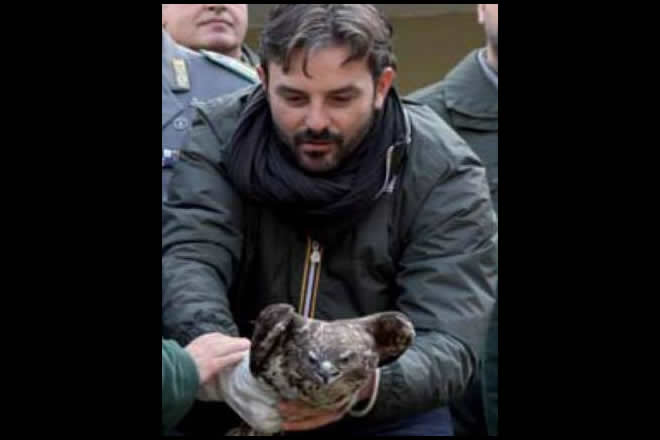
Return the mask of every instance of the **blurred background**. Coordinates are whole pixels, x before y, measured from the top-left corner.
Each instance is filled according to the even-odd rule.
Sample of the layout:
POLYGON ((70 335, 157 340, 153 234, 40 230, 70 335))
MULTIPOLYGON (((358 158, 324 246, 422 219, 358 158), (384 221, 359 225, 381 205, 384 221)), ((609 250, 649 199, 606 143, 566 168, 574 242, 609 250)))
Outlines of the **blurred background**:
MULTIPOLYGON (((420 87, 438 81, 471 50, 484 45, 485 39, 483 28, 477 23, 476 4, 376 4, 389 18, 394 28, 394 49, 397 56, 399 69, 398 78, 398 88, 401 93, 406 94, 420 87)), ((246 43, 255 50, 258 48, 258 36, 272 4, 249 4, 249 27, 246 43)))

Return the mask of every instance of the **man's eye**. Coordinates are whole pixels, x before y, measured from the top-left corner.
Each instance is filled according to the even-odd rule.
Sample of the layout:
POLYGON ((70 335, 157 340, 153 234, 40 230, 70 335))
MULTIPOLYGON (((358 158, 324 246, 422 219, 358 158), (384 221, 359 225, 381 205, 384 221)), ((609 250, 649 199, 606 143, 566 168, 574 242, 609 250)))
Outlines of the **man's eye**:
POLYGON ((332 98, 333 101, 337 103, 347 103, 353 98, 350 96, 336 96, 332 98))
POLYGON ((285 100, 290 104, 296 105, 300 105, 304 103, 305 101, 306 100, 302 97, 298 96, 290 96, 285 98, 285 100))

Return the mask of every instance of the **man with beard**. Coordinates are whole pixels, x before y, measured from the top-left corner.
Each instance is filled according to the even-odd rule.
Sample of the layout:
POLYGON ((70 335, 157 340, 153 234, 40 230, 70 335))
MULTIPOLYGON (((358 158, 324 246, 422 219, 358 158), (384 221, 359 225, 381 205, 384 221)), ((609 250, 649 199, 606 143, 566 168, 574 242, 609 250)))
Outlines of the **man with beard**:
MULTIPOLYGON (((498 213, 498 4, 477 4, 478 22, 484 25, 487 41, 486 47, 472 52, 448 74, 444 80, 424 88, 411 94, 410 98, 429 106, 463 137, 485 164, 494 208, 498 213)), ((451 408, 457 436, 488 436, 484 414, 482 386, 480 378, 485 372, 480 372, 475 377, 462 399, 453 403, 451 408)), ((490 363, 486 374, 497 378, 497 363, 490 363)), ((495 408, 487 408, 492 412, 495 408)))
POLYGON ((408 97, 429 106, 438 114, 467 141, 486 166, 493 204, 496 212, 498 212, 498 4, 477 4, 478 19, 485 29, 487 44, 485 48, 474 50, 441 81, 414 92, 408 97))
MULTIPOLYGON (((252 398, 242 400, 228 391, 247 387, 229 386, 216 392, 257 431, 318 431, 326 433, 368 435, 453 435, 447 403, 463 393, 476 368, 477 350, 483 343, 497 279, 497 228, 483 165, 462 139, 429 108, 402 100, 392 85, 397 70, 392 47, 392 27, 372 4, 286 4, 274 6, 261 36, 259 73, 261 85, 213 100, 202 106, 189 143, 182 150, 163 209, 163 335, 183 344, 208 331, 250 338, 258 312, 271 303, 290 303, 305 317, 332 320, 357 317, 393 309, 408 315, 415 328, 415 342, 398 360, 373 372, 348 407, 320 411, 297 400, 269 402, 256 384, 249 387, 252 398)), ((216 411, 214 430, 220 434, 220 410, 216 411)), ((236 383, 246 378, 237 372, 236 383)))

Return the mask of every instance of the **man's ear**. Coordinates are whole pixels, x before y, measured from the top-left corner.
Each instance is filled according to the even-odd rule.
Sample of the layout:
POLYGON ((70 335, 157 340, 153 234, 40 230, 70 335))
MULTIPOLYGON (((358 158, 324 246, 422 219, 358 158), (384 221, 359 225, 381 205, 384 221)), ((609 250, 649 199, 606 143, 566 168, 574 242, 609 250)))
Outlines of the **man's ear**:
POLYGON ((264 69, 262 65, 258 65, 256 69, 261 82, 262 86, 265 90, 267 86, 267 74, 264 69))
POLYGON ((166 4, 162 4, 162 27, 164 28, 166 25, 167 24, 165 14, 166 4))
POLYGON ((485 4, 477 4, 478 22, 480 24, 484 24, 485 18, 485 4))
POLYGON ((392 67, 386 67, 381 74, 376 83, 375 98, 375 107, 378 109, 382 109, 385 99, 387 96, 394 80, 396 76, 396 73, 392 67))

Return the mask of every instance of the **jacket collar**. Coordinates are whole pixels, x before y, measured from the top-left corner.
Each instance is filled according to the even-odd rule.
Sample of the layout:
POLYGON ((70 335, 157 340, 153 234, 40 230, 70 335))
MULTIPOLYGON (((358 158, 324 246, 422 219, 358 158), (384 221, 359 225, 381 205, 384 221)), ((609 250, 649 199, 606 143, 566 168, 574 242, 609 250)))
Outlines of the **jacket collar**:
POLYGON ((401 109, 404 121, 404 131, 398 136, 396 142, 388 147, 385 164, 386 172, 384 182, 382 187, 375 197, 376 198, 380 197, 383 193, 389 193, 393 192, 401 171, 402 167, 408 148, 412 141, 412 128, 410 116, 407 109, 399 95, 396 89, 393 86, 390 91, 391 99, 395 99, 400 109, 401 109))
POLYGON ((260 62, 259 56, 249 47, 245 43, 241 49, 242 56, 241 59, 244 63, 255 69, 259 66, 260 62))
POLYGON ((219 65, 248 80, 253 83, 259 82, 259 78, 256 70, 249 65, 232 57, 219 53, 206 50, 200 50, 199 53, 213 63, 219 65))

